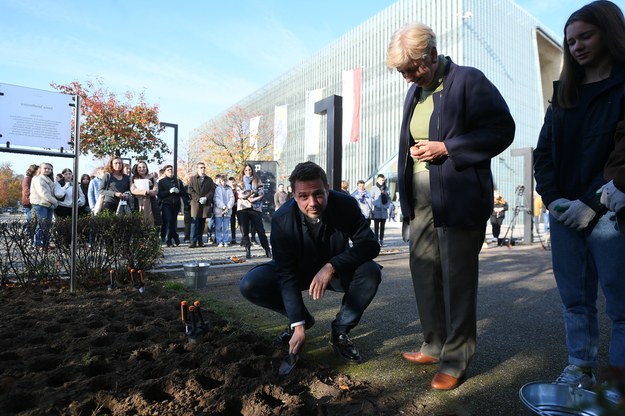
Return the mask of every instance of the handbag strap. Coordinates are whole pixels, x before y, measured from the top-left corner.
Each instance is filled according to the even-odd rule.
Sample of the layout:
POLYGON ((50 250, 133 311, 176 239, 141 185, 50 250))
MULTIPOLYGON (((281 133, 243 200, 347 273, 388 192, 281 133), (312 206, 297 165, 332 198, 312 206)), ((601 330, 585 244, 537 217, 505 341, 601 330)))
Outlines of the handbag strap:
POLYGON ((111 179, 111 174, 107 172, 105 175, 104 180, 105 185, 104 189, 107 191, 110 185, 111 179))

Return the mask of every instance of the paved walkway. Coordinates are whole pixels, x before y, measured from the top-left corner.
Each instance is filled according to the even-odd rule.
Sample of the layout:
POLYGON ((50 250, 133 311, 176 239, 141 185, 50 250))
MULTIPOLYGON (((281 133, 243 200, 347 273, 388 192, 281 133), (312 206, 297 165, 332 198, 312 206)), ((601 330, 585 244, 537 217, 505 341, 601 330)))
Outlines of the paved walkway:
MULTIPOLYGON (((264 251, 259 244, 252 246, 252 259, 245 259, 245 250, 240 244, 224 247, 219 247, 215 244, 209 244, 205 243, 204 247, 189 248, 189 243, 181 243, 178 247, 163 247, 164 257, 161 263, 157 266, 156 271, 162 271, 182 269, 185 264, 210 263, 211 267, 246 266, 258 264, 268 261, 264 251)), ((399 252, 408 252, 408 244, 401 239, 401 222, 387 222, 385 236, 384 245, 381 249, 380 256, 395 254, 399 252)), ((484 250, 494 249, 499 251, 503 247, 497 247, 491 234, 487 234, 486 239, 488 243, 484 243, 484 250)), ((541 247, 540 240, 535 236, 535 242, 528 247, 541 247)), ((522 238, 521 234, 517 230, 514 234, 515 239, 522 238)), ((240 242, 240 235, 237 230, 237 241, 240 242)), ((506 232, 502 229, 502 236, 506 232)), ((180 241, 184 241, 181 234, 180 241)), ((490 231, 489 225, 486 232, 490 231)))
MULTIPOLYGON (((259 244, 252 247, 252 259, 245 259, 245 249, 238 244, 225 247, 219 247, 214 244, 206 244, 202 247, 190 248, 188 243, 181 243, 178 247, 163 247, 165 257, 161 263, 157 266, 156 270, 166 271, 174 269, 182 269, 185 264, 204 263, 210 263, 212 267, 223 267, 241 265, 253 265, 262 263, 268 261, 264 251, 259 244)), ((407 244, 401 240, 401 232, 400 223, 394 222, 387 222, 384 245, 382 248, 382 255, 390 253, 395 253, 399 250, 407 250, 407 244)), ((237 232, 237 241, 240 241, 240 234, 237 232)), ((181 237, 179 241, 184 241, 181 237)))

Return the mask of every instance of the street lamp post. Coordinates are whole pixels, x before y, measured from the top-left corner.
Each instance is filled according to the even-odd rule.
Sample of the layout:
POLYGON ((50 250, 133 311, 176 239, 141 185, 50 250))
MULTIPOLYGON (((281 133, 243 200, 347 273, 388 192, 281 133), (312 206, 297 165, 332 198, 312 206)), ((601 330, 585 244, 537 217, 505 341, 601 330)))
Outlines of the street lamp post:
POLYGON ((174 129, 174 136, 173 159, 173 171, 174 177, 177 177, 177 173, 178 151, 178 124, 169 123, 163 122, 159 124, 164 127, 169 127, 174 129))

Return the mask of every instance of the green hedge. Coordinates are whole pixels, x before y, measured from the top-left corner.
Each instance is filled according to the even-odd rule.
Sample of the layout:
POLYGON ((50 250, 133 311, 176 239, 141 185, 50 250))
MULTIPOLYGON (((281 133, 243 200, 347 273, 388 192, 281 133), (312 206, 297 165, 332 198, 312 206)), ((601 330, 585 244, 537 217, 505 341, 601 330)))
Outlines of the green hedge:
MULTIPOLYGON (((117 282, 124 283, 130 281, 130 270, 145 270, 153 268, 159 263, 163 255, 159 234, 156 228, 144 223, 141 214, 122 216, 106 213, 95 216, 81 216, 78 221, 78 231, 74 238, 77 246, 76 265, 76 276, 78 285, 89 286, 101 285, 109 282, 112 272, 117 282)), ((70 275, 71 259, 71 219, 55 219, 46 231, 50 233, 50 248, 38 248, 33 246, 32 240, 35 224, 17 220, 0 223, 0 248, 2 252, 0 259, 0 285, 14 284, 25 286, 52 280, 59 280, 70 275)))

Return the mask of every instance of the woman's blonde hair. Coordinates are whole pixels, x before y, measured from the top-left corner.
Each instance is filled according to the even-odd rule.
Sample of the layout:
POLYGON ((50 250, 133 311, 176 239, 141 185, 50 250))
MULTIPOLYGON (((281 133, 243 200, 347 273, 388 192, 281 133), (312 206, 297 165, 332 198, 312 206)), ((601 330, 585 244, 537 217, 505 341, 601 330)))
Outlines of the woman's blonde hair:
MULTIPOLYGON (((53 168, 53 165, 49 163, 45 162, 43 162, 39 164, 36 171, 35 172, 34 176, 44 175, 44 169, 46 166, 50 166, 50 168, 53 168)), ((51 177, 52 176, 52 172, 49 176, 51 177)))
POLYGON ((502 194, 498 191, 495 191, 494 194, 494 202, 497 203, 503 204, 507 202, 506 201, 502 194))
POLYGON ((392 36, 387 49, 387 59, 386 64, 388 69, 393 69, 405 67, 410 65, 422 58, 424 54, 428 54, 436 45, 436 35, 430 27, 421 23, 414 23, 401 26, 392 36))

